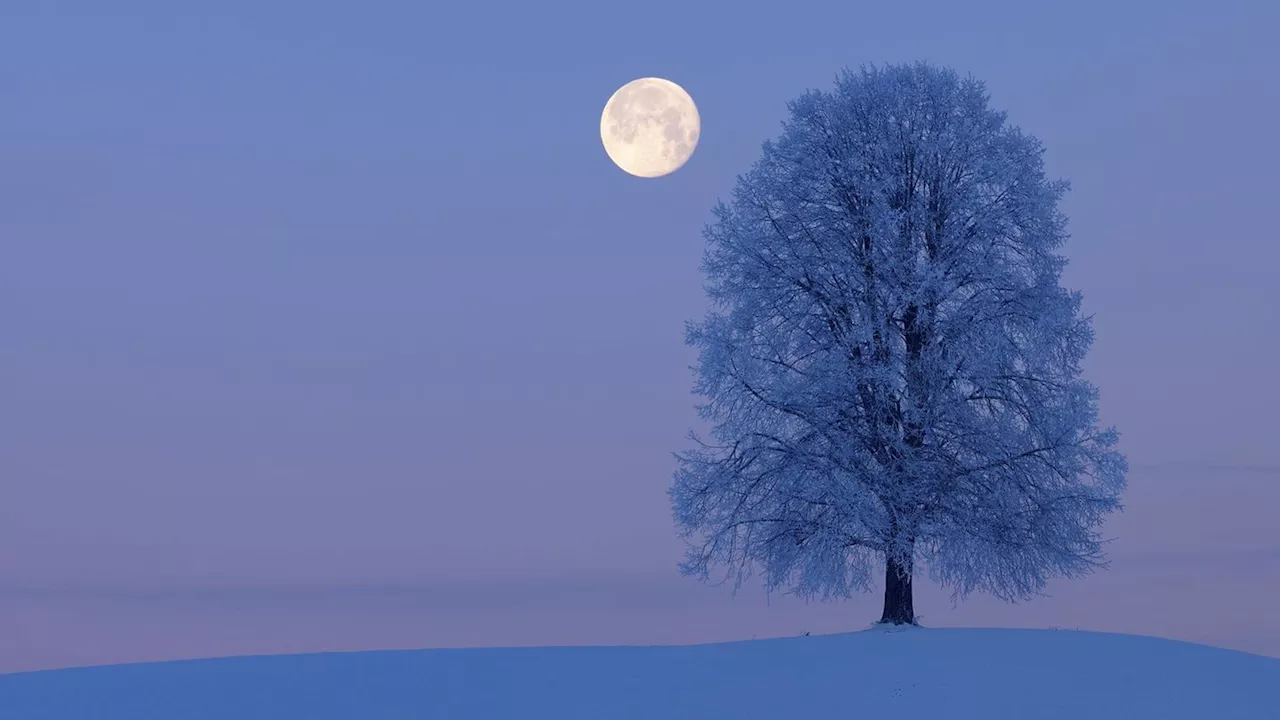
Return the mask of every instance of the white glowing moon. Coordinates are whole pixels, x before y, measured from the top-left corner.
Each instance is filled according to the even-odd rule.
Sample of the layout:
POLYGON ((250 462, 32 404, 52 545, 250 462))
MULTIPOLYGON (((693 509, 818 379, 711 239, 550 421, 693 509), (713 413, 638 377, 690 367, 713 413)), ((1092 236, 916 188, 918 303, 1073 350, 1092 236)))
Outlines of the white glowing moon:
POLYGON ((700 137, 700 119, 696 106, 688 93, 678 85, 665 79, 649 77, 634 80, 619 88, 606 103, 601 118, 601 137, 606 153, 619 168, 635 176, 650 178, 667 175, 682 167, 693 153, 700 137))

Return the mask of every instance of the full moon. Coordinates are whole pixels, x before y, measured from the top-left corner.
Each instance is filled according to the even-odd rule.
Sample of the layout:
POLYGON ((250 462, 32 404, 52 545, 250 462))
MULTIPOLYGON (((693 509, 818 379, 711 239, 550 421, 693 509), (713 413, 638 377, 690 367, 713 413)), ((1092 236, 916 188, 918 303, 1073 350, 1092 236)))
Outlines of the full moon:
POLYGON ((652 178, 670 174, 684 165, 693 153, 700 137, 700 117, 691 96, 677 84, 661 78, 646 77, 634 80, 619 88, 606 103, 601 118, 601 137, 606 153, 619 168, 634 176, 652 178))

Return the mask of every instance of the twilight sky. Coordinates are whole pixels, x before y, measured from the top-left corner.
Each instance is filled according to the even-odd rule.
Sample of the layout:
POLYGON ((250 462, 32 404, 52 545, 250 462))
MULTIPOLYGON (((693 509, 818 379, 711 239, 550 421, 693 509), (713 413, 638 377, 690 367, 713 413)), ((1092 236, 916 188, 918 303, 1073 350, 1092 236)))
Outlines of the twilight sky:
POLYGON ((878 597, 812 607, 682 580, 665 491, 694 412, 682 322, 702 315, 700 229, 784 118, 786 101, 860 63, 932 60, 987 81, 994 105, 1047 144, 1049 174, 1072 180, 1068 284, 1083 291, 1098 337, 1086 369, 1134 467, 1108 574, 1050 587, 1051 597, 1011 608, 979 597, 955 609, 928 586, 917 603, 925 624, 1064 626, 1165 635, 1280 656, 1280 420, 1278 244, 1275 218, 1280 8, 1264 2, 823 2, 480 3, 120 2, 0 2, 0 671, 221 654, 451 645, 690 642, 861 628, 878 616, 878 597), (688 90, 702 111, 702 142, 683 170, 655 181, 629 177, 610 164, 597 137, 601 107, 618 85, 647 74, 670 78, 688 90))

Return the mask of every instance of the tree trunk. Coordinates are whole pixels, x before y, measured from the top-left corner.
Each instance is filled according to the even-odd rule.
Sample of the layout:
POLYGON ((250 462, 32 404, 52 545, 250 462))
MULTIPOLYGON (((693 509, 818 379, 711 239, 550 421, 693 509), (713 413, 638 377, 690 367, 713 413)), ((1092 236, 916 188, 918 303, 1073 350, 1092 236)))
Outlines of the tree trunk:
MULTIPOLYGON (((908 402, 915 407, 910 412, 897 412, 905 444, 911 451, 906 463, 901 461, 897 469, 902 472, 908 463, 919 461, 919 450, 924 446, 924 426, 925 408, 927 403, 921 356, 927 340, 927 327, 922 325, 918 307, 912 302, 903 312, 903 323, 907 356, 907 370, 908 402)), ((904 529, 899 524, 904 517, 910 518, 910 527, 918 527, 918 509, 892 507, 892 538, 906 540, 905 562, 900 562, 893 557, 893 552, 886 552, 886 578, 884 608, 881 623, 915 625, 912 585, 914 546, 914 537, 912 531, 899 535, 904 529)))
POLYGON ((886 579, 883 614, 880 623, 899 625, 916 625, 913 603, 912 582, 912 568, 904 566, 892 557, 886 561, 886 579))

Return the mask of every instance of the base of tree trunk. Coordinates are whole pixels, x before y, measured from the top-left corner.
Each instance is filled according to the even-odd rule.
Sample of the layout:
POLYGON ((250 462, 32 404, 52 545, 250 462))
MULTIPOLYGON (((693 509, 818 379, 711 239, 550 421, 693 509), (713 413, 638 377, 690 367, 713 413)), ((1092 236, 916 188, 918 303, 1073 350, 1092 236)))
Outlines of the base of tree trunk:
POLYGON ((884 609, 879 624, 906 625, 917 625, 916 617, 914 612, 911 569, 890 558, 886 563, 886 577, 884 603, 884 609))

